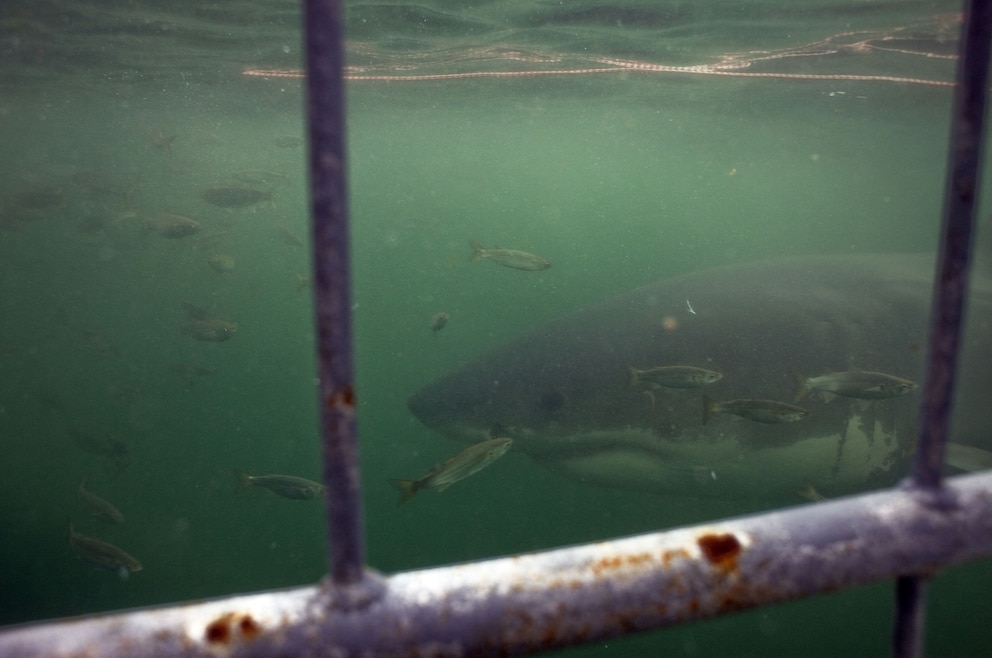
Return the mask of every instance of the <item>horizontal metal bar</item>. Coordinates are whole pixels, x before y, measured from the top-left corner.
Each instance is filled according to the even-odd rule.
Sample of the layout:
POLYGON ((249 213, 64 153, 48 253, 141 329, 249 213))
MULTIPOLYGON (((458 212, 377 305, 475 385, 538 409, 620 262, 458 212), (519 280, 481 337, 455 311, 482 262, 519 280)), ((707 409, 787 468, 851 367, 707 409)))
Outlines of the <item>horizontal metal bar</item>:
POLYGON ((992 555, 992 474, 983 473, 952 479, 939 491, 914 486, 715 523, 534 554, 398 574, 383 580, 378 590, 361 589, 356 595, 328 585, 13 628, 0 633, 0 658, 203 656, 479 656, 521 654, 571 645, 640 630, 653 629, 751 607, 805 597, 911 573, 930 573, 942 566, 992 555), (334 604, 342 600, 360 601, 365 602, 347 609, 334 604))

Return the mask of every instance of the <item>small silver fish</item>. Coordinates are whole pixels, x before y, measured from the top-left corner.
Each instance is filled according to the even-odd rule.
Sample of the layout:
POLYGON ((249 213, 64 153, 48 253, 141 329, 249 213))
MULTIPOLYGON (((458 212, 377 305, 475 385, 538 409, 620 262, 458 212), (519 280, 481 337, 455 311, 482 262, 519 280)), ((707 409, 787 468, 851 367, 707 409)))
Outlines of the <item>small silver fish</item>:
POLYGON ((78 448, 90 454, 108 459, 113 462, 119 471, 124 471, 132 462, 128 445, 114 434, 109 432, 96 435, 72 429, 69 434, 78 448))
POLYGON ((786 403, 771 400, 749 399, 741 399, 718 402, 703 395, 703 426, 714 416, 721 413, 735 415, 756 422, 771 424, 794 422, 801 420, 809 414, 805 409, 786 403))
POLYGON ((77 491, 79 497, 92 515, 107 521, 115 523, 123 523, 125 519, 123 513, 108 501, 85 488, 85 478, 80 484, 77 491))
POLYGON ((264 201, 272 202, 274 197, 274 191, 262 189, 242 184, 222 184, 203 189, 200 194, 201 199, 213 205, 226 208, 242 208, 258 204, 264 201))
POLYGON ((296 247, 302 247, 306 246, 305 242, 298 237, 284 225, 277 224, 272 227, 274 232, 285 244, 296 247))
POLYGON ((210 255, 207 260, 208 265, 216 272, 220 274, 224 274, 232 272, 236 269, 236 260, 229 254, 217 252, 210 255))
POLYGON ((906 394, 919 388, 915 382, 879 372, 852 370, 843 372, 830 373, 822 376, 807 378, 800 375, 796 376, 799 387, 796 398, 797 402, 813 391, 828 394, 860 399, 874 400, 891 398, 906 394))
POLYGON ((196 233, 202 229, 202 225, 197 221, 187 217, 170 213, 162 213, 152 217, 147 217, 143 219, 143 223, 145 232, 154 231, 164 237, 172 239, 180 239, 196 233))
POLYGON ((239 482, 239 489, 244 489, 255 487, 264 488, 282 497, 295 500, 309 500, 316 499, 324 493, 325 489, 324 485, 310 480, 294 476, 273 474, 252 476, 239 470, 235 469, 239 482))
POLYGON ((265 170, 244 170, 230 174, 231 178, 237 182, 246 184, 252 186, 271 185, 284 183, 290 179, 288 175, 282 173, 265 170))
POLYGON ((204 308, 183 301, 182 306, 190 321, 180 326, 180 331, 196 340, 208 342, 220 342, 228 340, 238 331, 238 324, 214 316, 204 308))
POLYGON ((140 561, 115 545, 76 532, 70 518, 68 544, 82 558, 100 567, 116 572, 121 579, 127 579, 130 573, 141 571, 143 567, 140 561))
POLYGON ((693 366, 661 366, 642 370, 631 366, 627 368, 630 374, 629 385, 635 387, 642 384, 654 387, 662 387, 684 389, 702 387, 720 381, 723 377, 722 373, 693 366))
POLYGON ((164 153, 171 153, 171 148, 173 143, 176 139, 176 135, 167 134, 164 130, 159 129, 156 134, 152 136, 152 145, 164 153))
POLYGON ((443 491, 451 485, 474 474, 487 466, 507 452, 513 441, 508 438, 496 438, 473 445, 441 463, 423 476, 414 480, 393 479, 389 481, 401 492, 399 503, 404 503, 423 489, 433 489, 439 492, 443 491))
POLYGON ((63 205, 65 201, 63 190, 59 187, 44 185, 20 191, 13 196, 13 205, 23 209, 27 209, 40 210, 63 205))
POLYGON ((181 325, 180 330, 185 334, 196 340, 207 342, 220 342, 228 340, 233 337, 238 328, 237 324, 217 319, 211 320, 194 320, 181 325))
POLYGON ((439 312, 432 317, 431 324, 431 329, 434 334, 445 327, 449 319, 449 315, 443 312, 439 312))
POLYGON ((538 271, 547 269, 551 267, 551 263, 545 259, 530 253, 513 249, 493 248, 486 248, 474 240, 469 242, 473 250, 470 261, 476 261, 482 259, 488 259, 498 264, 511 268, 530 271, 538 271))

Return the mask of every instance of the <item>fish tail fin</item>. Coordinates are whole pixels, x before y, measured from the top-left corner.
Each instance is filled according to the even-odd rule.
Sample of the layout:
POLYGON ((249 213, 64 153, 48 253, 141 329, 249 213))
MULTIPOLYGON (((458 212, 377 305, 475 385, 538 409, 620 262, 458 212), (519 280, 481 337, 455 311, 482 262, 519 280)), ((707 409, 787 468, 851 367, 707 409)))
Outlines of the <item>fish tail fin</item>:
POLYGON ((649 402, 650 406, 650 411, 653 415, 656 409, 657 401, 654 392, 650 390, 645 390, 641 392, 646 398, 649 402))
POLYGON ((252 487, 251 476, 244 472, 239 469, 233 469, 238 479, 238 485, 236 491, 240 492, 252 487))
POLYGON ((478 242, 474 240, 470 240, 469 243, 473 250, 473 254, 469 257, 469 261, 475 261, 484 258, 484 247, 478 242))
POLYGON ((796 491, 797 495, 811 502, 817 502, 826 500, 826 498, 816 490, 812 483, 808 482, 803 488, 796 491))
POLYGON ((711 418, 718 413, 717 402, 705 395, 703 395, 703 405, 702 424, 706 425, 711 418))
POLYGON ((953 467, 966 472, 974 472, 987 469, 992 467, 992 452, 964 444, 952 441, 947 443, 946 450, 945 463, 953 467))
POLYGON ((797 387, 797 392, 793 401, 798 402, 805 398, 810 392, 809 386, 807 382, 808 378, 798 371, 791 371, 797 387))
POLYGON ((628 378, 629 387, 632 388, 636 387, 640 383, 639 372, 636 368, 632 366, 628 366, 629 380, 628 378))
POLYGON ((190 320, 198 320, 207 321, 212 319, 211 314, 205 309, 194 304, 185 301, 180 304, 182 309, 190 320))
POLYGON ((418 490, 417 482, 413 480, 391 479, 390 483, 400 491, 400 498, 397 505, 401 505, 415 496, 418 490))

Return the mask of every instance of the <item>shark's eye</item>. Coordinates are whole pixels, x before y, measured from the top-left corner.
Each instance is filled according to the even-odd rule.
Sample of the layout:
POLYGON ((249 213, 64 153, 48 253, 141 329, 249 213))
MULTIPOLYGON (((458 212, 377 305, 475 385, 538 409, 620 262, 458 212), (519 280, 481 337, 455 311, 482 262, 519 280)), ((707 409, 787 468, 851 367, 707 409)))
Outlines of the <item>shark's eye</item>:
POLYGON ((539 401, 539 405, 541 409, 551 412, 557 411, 563 407, 565 403, 565 397, 560 391, 550 391, 541 395, 539 401))

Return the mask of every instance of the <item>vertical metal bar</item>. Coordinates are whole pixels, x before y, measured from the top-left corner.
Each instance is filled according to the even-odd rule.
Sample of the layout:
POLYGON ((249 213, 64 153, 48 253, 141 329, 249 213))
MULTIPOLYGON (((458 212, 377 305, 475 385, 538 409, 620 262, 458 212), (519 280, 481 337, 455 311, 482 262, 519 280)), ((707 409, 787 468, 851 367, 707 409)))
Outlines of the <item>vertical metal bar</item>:
MULTIPOLYGON (((992 3, 987 0, 965 0, 959 50, 960 56, 955 87, 940 243, 933 294, 927 368, 922 394, 915 468, 910 483, 927 491, 937 491, 942 487, 941 474, 952 412, 959 346, 963 329, 975 208, 979 191, 992 26, 992 3)), ((892 653, 896 658, 915 658, 922 655, 924 642, 926 578, 917 575, 899 577, 896 584, 896 612, 892 653)))
POLYGON ((328 521, 330 574, 333 585, 353 585, 363 578, 364 548, 354 398, 351 329, 343 75, 342 14, 339 0, 306 0, 304 13, 306 50, 310 161, 310 189, 312 208, 313 279, 315 303, 319 386, 328 521))
POLYGON ((898 658, 908 658, 921 656, 923 647, 923 633, 925 617, 925 594, 928 583, 923 577, 900 577, 896 581, 897 622, 894 627, 892 649, 892 655, 898 658))
POLYGON ((954 101, 939 255, 934 286, 926 377, 923 385, 915 469, 913 480, 916 485, 932 489, 939 486, 952 407, 959 344, 962 331, 975 207, 978 191, 986 101, 992 13, 992 3, 987 0, 966 0, 954 101))

